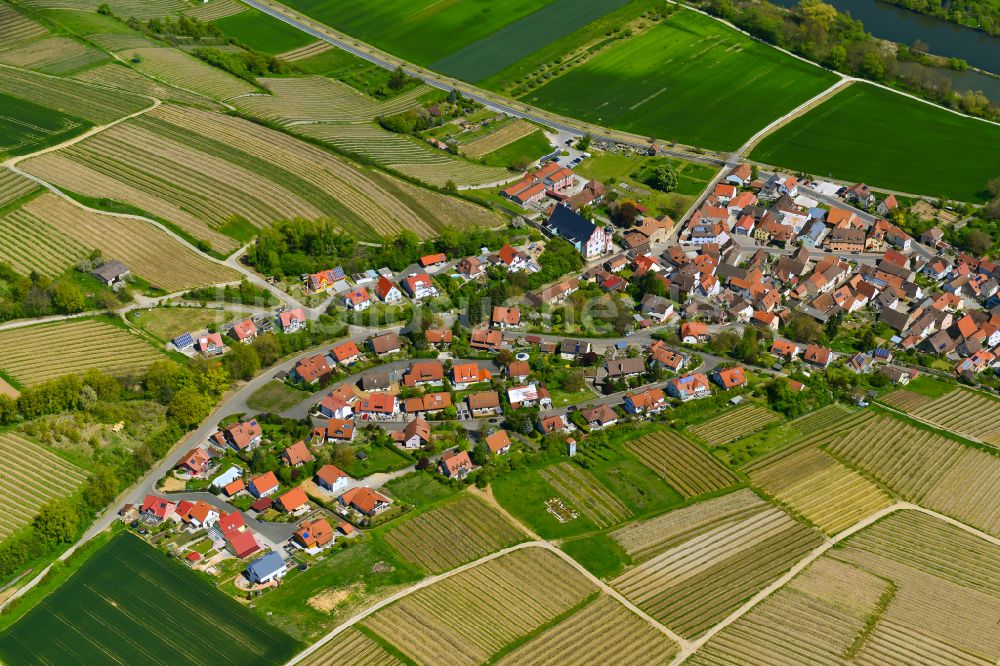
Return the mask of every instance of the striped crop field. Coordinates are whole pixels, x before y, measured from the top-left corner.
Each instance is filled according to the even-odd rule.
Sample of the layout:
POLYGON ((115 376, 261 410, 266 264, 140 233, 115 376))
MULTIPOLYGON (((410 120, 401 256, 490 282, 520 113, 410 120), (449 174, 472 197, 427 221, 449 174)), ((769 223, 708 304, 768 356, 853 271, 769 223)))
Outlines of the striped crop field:
POLYGON ((247 6, 238 0, 210 0, 192 8, 188 9, 184 12, 188 16, 203 21, 210 21, 223 18, 237 14, 247 9, 247 6))
POLYGON ((136 335, 111 324, 92 319, 75 319, 62 322, 42 324, 0 331, 0 368, 10 374, 17 381, 27 385, 35 384, 75 372, 82 372, 90 368, 98 368, 110 374, 119 374, 144 370, 152 363, 164 357, 148 343, 136 335))
POLYGON ((0 63, 29 69, 33 69, 50 74, 63 75, 91 67, 109 59, 105 53, 91 46, 86 46, 79 42, 69 38, 60 36, 53 36, 26 43, 20 46, 0 52, 0 63))
POLYGON ((687 430, 712 446, 716 446, 730 442, 760 430, 772 423, 781 420, 781 416, 761 406, 753 404, 726 413, 692 427, 687 430))
POLYGON ((335 47, 328 42, 322 40, 318 40, 304 46, 287 51, 276 56, 285 61, 293 62, 306 59, 325 52, 335 47))
POLYGON ((386 101, 379 101, 336 80, 316 76, 297 78, 260 79, 260 84, 270 91, 271 95, 250 95, 234 100, 234 104, 241 110, 255 116, 281 124, 293 124, 309 122, 346 123, 371 121, 381 115, 393 115, 419 106, 418 98, 430 91, 429 87, 422 85, 386 101))
POLYGON ((120 56, 129 60, 139 59, 138 63, 134 65, 138 70, 171 85, 196 92, 221 101, 256 90, 251 84, 176 49, 163 47, 133 49, 125 51, 120 56))
POLYGON ((165 105, 61 150, 26 160, 21 168, 75 192, 125 202, 170 221, 195 238, 207 241, 217 251, 232 252, 240 243, 218 231, 236 215, 259 227, 291 217, 331 218, 359 240, 375 240, 381 236, 393 236, 406 229, 425 239, 445 227, 500 226, 503 220, 493 212, 460 199, 425 190, 386 175, 358 167, 315 146, 245 120, 194 109, 165 105))
POLYGON ((807 552, 822 542, 820 533, 797 522, 780 509, 771 507, 734 521, 727 521, 676 545, 632 568, 611 582, 612 586, 650 615, 685 637, 696 637, 731 613, 747 598, 775 580, 807 552))
POLYGON ((298 663, 304 666, 403 666, 403 662, 398 659, 373 640, 353 627, 349 627, 298 663))
POLYGON ((433 573, 442 572, 519 542, 525 539, 525 535, 496 509, 477 498, 463 495, 460 499, 429 511, 396 526, 385 534, 386 541, 406 559, 416 563, 433 573))
POLYGON ((665 429, 628 442, 627 447, 645 465, 654 471, 676 490, 686 497, 692 497, 719 490, 736 484, 740 481, 724 464, 699 446, 676 433, 665 429))
POLYGON ((42 505, 51 500, 72 495, 85 479, 86 473, 81 469, 17 434, 9 432, 0 434, 0 491, 5 500, 0 505, 0 540, 4 539, 13 532, 30 523, 42 505))
MULTIPOLYGON (((191 6, 184 0, 107 0, 107 4, 116 16, 125 17, 135 17, 140 19, 161 18, 182 12, 191 6)), ((106 0, 25 0, 25 4, 36 9, 70 9, 95 12, 106 0)))
POLYGON ((37 190, 40 186, 34 181, 8 169, 0 169, 0 209, 16 200, 28 195, 37 190))
POLYGON ((852 525, 863 518, 891 504, 891 498, 858 473, 845 467, 828 454, 817 448, 811 447, 802 449, 752 473, 750 477, 753 484, 761 489, 816 525, 826 533, 832 535, 852 525))
POLYGON ((845 658, 865 628, 869 618, 878 613, 880 604, 892 591, 889 581, 854 566, 823 556, 788 584, 711 639, 686 662, 695 666, 749 663, 773 666, 838 666, 845 663, 845 658))
POLYGON ((827 430, 841 424, 853 416, 853 412, 840 403, 833 403, 788 422, 795 431, 804 436, 827 430))
POLYGON ((510 144, 534 132, 537 128, 526 121, 518 119, 504 125, 495 131, 462 144, 460 150, 466 156, 476 159, 510 144))
POLYGON ((1000 536, 1000 458, 930 431, 920 429, 891 417, 879 417, 864 428, 846 432, 825 447, 830 453, 869 474, 882 484, 905 499, 958 519, 993 535, 1000 536))
POLYGON ((636 522, 609 533, 635 561, 640 561, 673 545, 697 535, 723 522, 734 522, 763 510, 768 505, 749 489, 742 489, 731 493, 671 511, 643 521, 636 522))
POLYGON ((45 27, 23 15, 10 5, 6 4, 0 4, 0 44, 5 47, 14 45, 22 41, 36 38, 49 33, 45 27))
POLYGON ((501 666, 515 666, 523 664, 558 664, 562 666, 587 666, 591 664, 667 664, 677 651, 677 646, 669 639, 612 597, 602 595, 576 613, 532 639, 497 662, 501 666))
POLYGON ((363 626, 377 634, 418 664, 433 666, 471 666, 481 663, 510 643, 527 635, 580 603, 596 589, 585 577, 548 549, 525 548, 504 555, 425 587, 380 610, 362 621, 363 626))
MULTIPOLYGON (((746 463, 741 469, 750 475, 755 471, 765 468, 784 458, 795 454, 800 451, 817 447, 835 440, 840 433, 856 431, 871 426, 877 415, 869 410, 852 414, 846 414, 822 429, 813 430, 807 435, 794 440, 789 445, 770 452, 746 463)), ((796 421, 792 421, 791 425, 795 425, 796 421)))
POLYGON ((957 389, 911 411, 911 415, 975 440, 979 440, 1000 447, 1000 401, 977 392, 961 389, 957 389))
POLYGON ((590 473, 572 462, 561 462, 538 471, 539 476, 543 479, 600 529, 622 522, 632 516, 631 511, 590 473))
POLYGON ((33 269, 52 277, 59 275, 95 249, 100 250, 105 258, 121 260, 137 275, 156 287, 172 293, 199 286, 236 282, 242 277, 237 271, 211 260, 182 244, 160 228, 139 219, 106 215, 85 210, 57 195, 46 193, 7 215, 0 217, 0 231, 12 233, 0 233, 0 258, 9 262, 22 273, 27 274, 33 269))
MULTIPOLYGON (((88 39, 104 49, 116 53, 131 49, 150 48, 156 48, 161 46, 159 43, 141 34, 133 33, 110 33, 108 34, 97 34, 88 36, 88 39)), ((121 67, 132 69, 122 63, 121 63, 121 67)))
POLYGON ((0 93, 5 93, 54 110, 98 124, 108 123, 151 106, 152 100, 124 92, 94 86, 70 79, 62 79, 30 71, 0 66, 0 93))
POLYGON ((158 82, 121 63, 113 62, 86 70, 75 74, 74 78, 81 81, 102 85, 156 98, 164 101, 176 102, 189 106, 216 109, 223 109, 220 104, 206 97, 158 82))
POLYGON ((348 124, 312 123, 293 126, 294 131, 323 141, 343 150, 361 155, 409 176, 433 185, 444 186, 449 180, 458 185, 478 185, 500 181, 510 178, 512 174, 506 169, 473 163, 445 152, 413 138, 387 131, 372 123, 348 124))
POLYGON ((928 403, 932 401, 932 397, 912 391, 903 389, 893 391, 880 398, 879 401, 899 410, 909 413, 921 408, 928 403))

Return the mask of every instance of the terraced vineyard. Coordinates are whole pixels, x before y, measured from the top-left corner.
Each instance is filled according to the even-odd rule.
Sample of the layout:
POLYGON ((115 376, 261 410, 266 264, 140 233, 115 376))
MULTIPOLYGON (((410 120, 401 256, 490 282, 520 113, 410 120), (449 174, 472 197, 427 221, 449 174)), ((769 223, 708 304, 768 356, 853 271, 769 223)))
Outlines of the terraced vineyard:
POLYGON ((568 462, 561 462, 538 471, 539 476, 543 479, 600 529, 623 521, 632 516, 631 511, 616 497, 612 494, 592 475, 575 464, 568 462))
POLYGON ((0 4, 0 45, 11 46, 23 41, 39 37, 48 33, 46 28, 25 16, 8 4, 0 4))
POLYGON ((348 628, 314 652, 299 662, 303 666, 403 666, 403 662, 392 655, 381 646, 363 633, 353 628, 348 628))
POLYGON ((535 126, 521 119, 516 119, 497 130, 462 144, 460 149, 463 154, 475 159, 508 145, 530 134, 536 130, 535 126))
POLYGON ((772 496, 789 506, 796 512, 818 526, 825 532, 832 535, 852 525, 863 518, 891 504, 892 499, 858 473, 845 467, 819 448, 807 447, 777 460, 751 474, 751 481, 772 496))
POLYGON ((846 432, 826 447, 829 452, 866 472, 903 498, 960 520, 992 534, 1000 535, 1000 458, 929 431, 917 428, 899 420, 887 417, 878 417, 864 428, 846 432))
POLYGON ((68 38, 60 36, 51 36, 0 52, 0 63, 60 75, 83 69, 109 59, 107 55, 97 49, 68 38))
POLYGON ((840 425, 851 417, 853 412, 840 403, 833 403, 789 422, 789 424, 794 430, 802 435, 808 435, 827 430, 840 425))
POLYGON ((747 598, 775 580, 806 553, 821 542, 820 533, 802 525, 777 508, 766 508, 749 516, 717 523, 706 531, 669 548, 652 558, 630 569, 611 582, 612 586, 648 613, 685 637, 698 636, 733 611, 747 598))
MULTIPOLYGON (((110 33, 106 34, 97 34, 88 36, 88 39, 106 50, 116 53, 132 49, 149 48, 159 48, 163 46, 154 40, 137 33, 110 33)), ((120 63, 121 67, 134 71, 128 66, 120 63)))
POLYGON ((983 394, 962 389, 958 389, 909 411, 913 416, 950 430, 1000 447, 1000 402, 983 394))
POLYGON ((247 9, 247 6, 238 0, 210 0, 194 8, 188 9, 184 12, 187 16, 198 19, 202 21, 210 21, 234 15, 247 9))
POLYGON ((0 169, 0 208, 1 208, 20 198, 32 193, 40 187, 39 185, 30 179, 7 169, 0 169))
MULTIPOLYGON (((863 411, 837 419, 824 428, 812 430, 808 435, 797 438, 789 445, 770 452, 746 463, 742 468, 744 472, 753 473, 799 451, 820 446, 834 440, 839 433, 855 431, 871 426, 873 421, 877 417, 875 413, 870 411, 863 411)), ((795 425, 796 421, 792 421, 790 425, 795 425)))
POLYGON ((781 419, 779 415, 759 405, 748 405, 748 406, 727 412, 717 417, 688 428, 690 432, 712 446, 716 446, 730 442, 757 431, 781 419))
POLYGON ((278 55, 280 59, 291 62, 306 59, 325 52, 333 48, 333 45, 326 41, 318 40, 301 47, 287 51, 278 55))
POLYGON ((251 95, 234 100, 234 104, 241 110, 255 116, 281 124, 295 124, 309 122, 344 123, 370 122, 380 115, 392 115, 419 106, 418 98, 432 89, 422 85, 384 102, 379 101, 341 82, 323 77, 303 77, 298 78, 260 79, 261 85, 271 91, 271 95, 251 95))
POLYGON ((665 664, 678 651, 675 644, 612 597, 603 595, 570 617, 545 631, 497 662, 502 666, 514 666, 522 664, 559 664, 563 666, 586 666, 592 664, 665 664))
POLYGON ((5 499, 0 505, 0 541, 31 522, 42 505, 51 500, 72 495, 87 477, 85 471, 15 433, 0 433, 0 492, 5 499))
POLYGON ((25 275, 33 269, 51 277, 61 274, 95 249, 100 249, 104 257, 122 261, 137 275, 148 281, 151 285, 172 293, 195 287, 240 281, 241 276, 237 271, 207 258, 184 245, 156 226, 138 219, 105 215, 84 210, 55 194, 47 193, 0 218, 0 260, 5 260, 25 275))
MULTIPOLYGON (((183 0, 108 0, 107 4, 115 15, 125 17, 134 17, 142 19, 175 15, 190 7, 188 3, 183 0)), ((95 12, 105 0, 26 0, 25 4, 37 9, 54 8, 63 8, 95 12)))
POLYGON ((918 409, 931 402, 932 398, 922 394, 907 390, 895 390, 880 398, 880 401, 890 406, 905 412, 910 412, 918 409))
POLYGON ((720 523, 735 521, 759 512, 769 506, 749 489, 743 489, 719 497, 707 500, 642 521, 636 522, 610 533, 611 537, 636 561, 640 561, 681 541, 697 535, 720 523))
POLYGON ((165 101, 176 102, 190 106, 215 109, 222 109, 221 105, 203 96, 160 83, 130 68, 119 63, 109 63, 75 74, 74 78, 81 81, 117 88, 131 92, 157 98, 165 101))
POLYGON ((472 496, 464 496, 456 501, 424 513, 393 528, 385 534, 386 541, 405 558, 420 565, 432 573, 442 572, 524 540, 525 535, 508 520, 495 508, 472 496))
POLYGON ((121 56, 134 62, 137 57, 140 61, 134 66, 141 71, 167 83, 220 100, 224 100, 246 93, 252 92, 256 89, 247 82, 175 49, 170 48, 153 47, 126 50, 121 56))
POLYGON ((671 431, 664 430, 653 433, 629 442, 626 447, 637 456, 641 462, 654 471, 685 497, 691 497, 719 490, 738 483, 738 478, 716 458, 682 436, 671 431))
POLYGON ((116 326, 97 320, 77 319, 51 324, 40 324, 28 327, 0 331, 0 368, 23 384, 29 385, 38 383, 74 372, 81 372, 89 368, 99 368, 111 374, 116 374, 143 370, 154 361, 164 358, 161 354, 141 338, 116 326))
POLYGON ((383 638, 417 663, 432 666, 459 666, 479 664, 511 642, 526 635, 582 601, 595 590, 591 583, 552 552, 538 548, 526 548, 505 555, 437 582, 408 595, 364 620, 363 625, 383 638))
POLYGON ((123 201, 174 223, 193 237, 208 241, 216 251, 233 251, 239 243, 218 230, 236 215, 260 228, 277 219, 331 217, 359 240, 393 235, 406 228, 422 238, 433 236, 443 227, 500 226, 501 218, 491 211, 459 199, 430 192, 377 172, 364 170, 311 145, 244 120, 198 110, 164 105, 146 114, 116 126, 65 149, 25 161, 22 168, 78 193, 123 201))
POLYGON ((57 78, 29 71, 0 66, 0 93, 5 93, 60 112, 98 124, 105 124, 148 107, 152 104, 151 100, 128 93, 94 86, 70 79, 57 78))

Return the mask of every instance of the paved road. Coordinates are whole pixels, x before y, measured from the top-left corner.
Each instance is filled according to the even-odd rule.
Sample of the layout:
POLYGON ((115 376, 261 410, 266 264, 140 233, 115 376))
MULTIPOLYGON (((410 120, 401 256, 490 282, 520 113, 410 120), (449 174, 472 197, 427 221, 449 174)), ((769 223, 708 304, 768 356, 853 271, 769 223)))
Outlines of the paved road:
MULTIPOLYGON (((289 540, 297 527, 297 522, 289 523, 258 521, 246 512, 240 511, 249 526, 273 544, 281 544, 289 540)), ((163 495, 175 501, 187 500, 194 502, 199 500, 207 503, 228 514, 238 509, 210 492, 179 492, 163 493, 163 495)))

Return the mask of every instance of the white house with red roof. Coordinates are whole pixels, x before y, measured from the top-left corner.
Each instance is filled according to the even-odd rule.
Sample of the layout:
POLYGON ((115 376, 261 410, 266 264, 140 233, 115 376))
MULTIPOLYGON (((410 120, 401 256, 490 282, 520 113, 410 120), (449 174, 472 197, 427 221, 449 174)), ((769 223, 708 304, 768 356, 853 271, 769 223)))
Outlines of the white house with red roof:
POLYGON ((397 304, 403 301, 403 295, 399 288, 390 280, 386 276, 381 276, 376 284, 375 293, 382 302, 390 305, 397 304))
POLYGON ((315 480, 318 485, 323 488, 334 493, 340 493, 344 491, 350 483, 351 477, 346 473, 337 467, 331 464, 326 464, 316 471, 315 475, 315 480))
POLYGON ((219 517, 217 528, 221 533, 226 541, 229 549, 237 558, 242 559, 258 551, 260 547, 252 530, 247 526, 242 514, 237 511, 219 517))
POLYGON ((161 497, 152 494, 145 497, 139 513, 149 520, 156 522, 160 522, 174 515, 177 507, 176 503, 161 497))
POLYGON ((224 427, 211 437, 212 442, 222 448, 229 446, 238 452, 252 449, 262 441, 262 429, 256 418, 248 421, 235 423, 224 427))
POLYGON ((342 365, 350 365, 354 363, 360 358, 361 353, 354 340, 349 340, 336 346, 331 349, 331 354, 336 361, 342 365))
POLYGON ((357 287, 345 293, 343 297, 345 307, 350 310, 355 311, 362 311, 367 309, 371 304, 371 297, 366 287, 357 287))
POLYGON ((272 494, 278 490, 279 486, 278 480, 273 471, 269 471, 252 479, 248 487, 249 492, 255 497, 259 499, 272 494))
POLYGON ((258 333, 258 329, 252 320, 248 318, 235 323, 230 332, 231 337, 244 344, 248 344, 254 341, 258 333))
POLYGON ((527 268, 529 261, 529 256, 522 251, 516 249, 509 244, 505 244, 498 252, 496 256, 500 263, 504 265, 508 271, 515 272, 523 270, 527 268))
POLYGON ((296 308, 284 311, 279 313, 279 325, 283 333, 293 333, 301 330, 306 327, 307 319, 303 308, 296 308))
POLYGON ((427 273, 413 273, 402 280, 401 284, 405 292, 414 300, 421 300, 427 298, 434 298, 439 294, 430 277, 427 273))
POLYGON ((206 356, 215 356, 222 355, 225 350, 225 346, 222 337, 220 333, 215 332, 206 334, 197 338, 195 346, 196 350, 206 356))
POLYGON ((712 375, 712 380, 721 387, 726 390, 745 386, 747 382, 744 369, 740 365, 732 368, 716 370, 712 375))

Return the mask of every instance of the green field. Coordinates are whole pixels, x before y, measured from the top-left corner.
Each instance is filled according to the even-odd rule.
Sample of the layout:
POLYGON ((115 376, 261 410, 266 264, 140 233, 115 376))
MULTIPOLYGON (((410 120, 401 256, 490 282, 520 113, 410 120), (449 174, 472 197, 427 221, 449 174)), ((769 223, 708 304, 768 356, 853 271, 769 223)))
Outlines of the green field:
POLYGON ((31 102, 0 92, 0 157, 28 153, 41 148, 59 143, 83 131, 90 126, 87 122, 31 102))
POLYGON ((718 150, 734 150, 763 126, 834 84, 836 77, 820 68, 795 59, 747 37, 717 21, 691 11, 681 11, 647 31, 601 52, 591 59, 524 96, 521 100, 554 112, 630 132, 718 150))
POLYGON ((175 562, 130 534, 120 534, 90 559, 72 577, 0 637, 0 657, 11 666, 23 664, 200 664, 265 665, 284 662, 298 649, 295 641, 175 562))
POLYGON ((282 53, 305 45, 315 41, 313 37, 299 29, 252 8, 248 8, 244 11, 213 21, 226 35, 257 51, 271 55, 282 53))
POLYGON ((541 130, 537 130, 528 135, 496 150, 484 155, 481 159, 487 165, 513 168, 526 162, 530 163, 552 152, 552 146, 541 130))
POLYGON ((958 115, 934 106, 867 84, 855 83, 808 113, 792 121, 764 139, 752 152, 750 158, 762 162, 796 169, 818 176, 865 182, 874 187, 983 203, 988 197, 986 182, 1000 175, 1000 126, 958 115))

